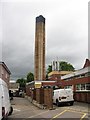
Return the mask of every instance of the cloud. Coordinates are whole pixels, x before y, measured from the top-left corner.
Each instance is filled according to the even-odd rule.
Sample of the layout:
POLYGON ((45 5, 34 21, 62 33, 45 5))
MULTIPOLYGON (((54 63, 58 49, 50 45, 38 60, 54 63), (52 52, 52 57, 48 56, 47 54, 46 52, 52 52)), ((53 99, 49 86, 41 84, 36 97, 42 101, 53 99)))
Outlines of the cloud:
MULTIPOLYGON (((3 0, 1 3, 2 9, 0 9, 0 13, 2 13, 1 20, 4 21, 0 25, 1 26, 2 24, 2 30, 0 27, 0 31, 2 34, 0 33, 0 39, 2 35, 2 42, 0 40, 0 55, 2 54, 3 61, 6 63, 10 70, 12 74, 12 76, 11 77, 16 79, 20 77, 26 77, 26 75, 29 71, 34 72, 34 53, 35 33, 35 17, 36 17, 41 14, 46 18, 46 66, 48 66, 48 64, 51 64, 52 60, 56 60, 58 56, 59 61, 60 60, 64 60, 69 62, 73 64, 76 69, 80 69, 83 65, 85 60, 88 56, 88 10, 87 12, 88 6, 88 1, 86 0, 77 0, 79 1, 72 0, 66 1, 68 0, 57 0, 57 3, 55 0, 51 1, 52 0, 48 1, 47 0, 43 1, 39 0, 36 3, 36 0, 23 0, 22 2, 19 0, 7 0, 9 1, 3 0)), ((0 58, 1 60, 1 55, 0 58)))

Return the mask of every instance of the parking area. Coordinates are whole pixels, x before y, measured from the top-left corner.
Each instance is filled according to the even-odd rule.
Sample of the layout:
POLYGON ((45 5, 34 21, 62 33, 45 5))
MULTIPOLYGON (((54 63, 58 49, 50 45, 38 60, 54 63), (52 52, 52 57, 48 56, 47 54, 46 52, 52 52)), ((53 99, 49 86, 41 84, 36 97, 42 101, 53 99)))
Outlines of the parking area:
POLYGON ((54 105, 54 109, 50 110, 46 109, 41 109, 35 106, 31 103, 25 98, 14 97, 14 98, 11 102, 14 110, 12 115, 10 117, 9 115, 9 120, 14 119, 20 119, 20 118, 24 120, 29 119, 35 119, 35 118, 44 120, 45 119, 51 120, 58 119, 67 119, 72 120, 70 119, 79 120, 89 120, 90 118, 88 118, 89 116, 89 111, 90 113, 89 107, 90 109, 89 104, 83 103, 75 102, 73 106, 62 106, 58 107, 54 105))

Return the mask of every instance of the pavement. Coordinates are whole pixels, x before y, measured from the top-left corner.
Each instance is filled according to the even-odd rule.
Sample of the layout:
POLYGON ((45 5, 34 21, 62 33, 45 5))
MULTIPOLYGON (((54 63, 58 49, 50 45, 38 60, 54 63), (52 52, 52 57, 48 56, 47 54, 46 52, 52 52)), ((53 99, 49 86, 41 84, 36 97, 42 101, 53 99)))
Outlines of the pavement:
MULTIPOLYGON (((51 109, 43 109, 38 106, 34 105, 37 104, 37 103, 34 104, 30 98, 26 99, 28 98, 24 98, 14 97, 14 100, 11 101, 11 103, 13 107, 14 110, 12 115, 8 117, 12 119, 7 119, 9 120, 18 119, 18 120, 22 118, 24 119, 22 120, 26 120, 30 118, 43 118, 39 120, 46 120, 44 119, 49 118, 49 120, 55 120, 54 118, 81 118, 79 119, 75 119, 78 120, 86 120, 86 118, 88 118, 89 116, 89 119, 88 120, 90 120, 89 112, 90 113, 89 109, 90 105, 90 104, 78 102, 75 102, 73 106, 63 106, 57 107, 55 104, 54 107, 56 109, 49 110, 51 109)), ((72 119, 67 119, 70 120, 72 119)), ((63 119, 59 119, 61 120, 63 119)))

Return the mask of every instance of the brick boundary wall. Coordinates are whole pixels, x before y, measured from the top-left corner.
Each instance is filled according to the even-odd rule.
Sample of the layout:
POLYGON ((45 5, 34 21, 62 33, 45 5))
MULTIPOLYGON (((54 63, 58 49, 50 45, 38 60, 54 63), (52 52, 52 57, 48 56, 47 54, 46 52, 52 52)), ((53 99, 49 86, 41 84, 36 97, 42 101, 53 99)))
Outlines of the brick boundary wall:
POLYGON ((30 89, 30 86, 27 86, 26 89, 26 95, 30 97, 31 97, 31 99, 36 101, 38 104, 42 104, 43 105, 47 108, 49 108, 47 109, 53 108, 53 97, 52 99, 53 95, 53 89, 51 88, 42 88, 30 89))
POLYGON ((74 100, 80 102, 90 103, 90 92, 74 92, 74 100))
POLYGON ((53 90, 50 88, 45 88, 44 91, 44 105, 46 105, 46 107, 50 109, 51 108, 53 108, 53 98, 52 100, 53 94, 53 90))

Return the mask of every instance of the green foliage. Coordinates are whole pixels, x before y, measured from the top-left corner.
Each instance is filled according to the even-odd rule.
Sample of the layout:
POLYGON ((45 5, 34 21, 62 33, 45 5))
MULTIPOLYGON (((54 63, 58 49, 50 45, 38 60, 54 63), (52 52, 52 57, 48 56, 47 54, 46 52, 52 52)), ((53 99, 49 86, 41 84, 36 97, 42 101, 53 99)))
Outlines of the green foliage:
POLYGON ((46 81, 48 81, 48 74, 46 74, 46 81))
POLYGON ((65 71, 74 71, 75 69, 71 64, 64 61, 61 61, 60 64, 60 70, 65 71))
POLYGON ((34 81, 34 74, 30 72, 27 74, 27 82, 31 82, 34 81))
MULTIPOLYGON (((76 69, 73 67, 74 66, 69 63, 65 61, 60 61, 60 66, 59 67, 61 71, 74 71, 76 69)), ((48 65, 46 77, 46 80, 48 80, 48 75, 51 71, 52 73, 52 65, 48 65)))
POLYGON ((47 71, 46 74, 46 79, 48 82, 48 75, 51 71, 52 73, 52 65, 48 65, 47 71))
POLYGON ((52 65, 48 65, 47 72, 48 75, 51 71, 52 73, 52 65))
POLYGON ((25 87, 26 83, 26 80, 23 78, 19 79, 16 79, 18 80, 15 82, 20 84, 20 87, 25 87))

